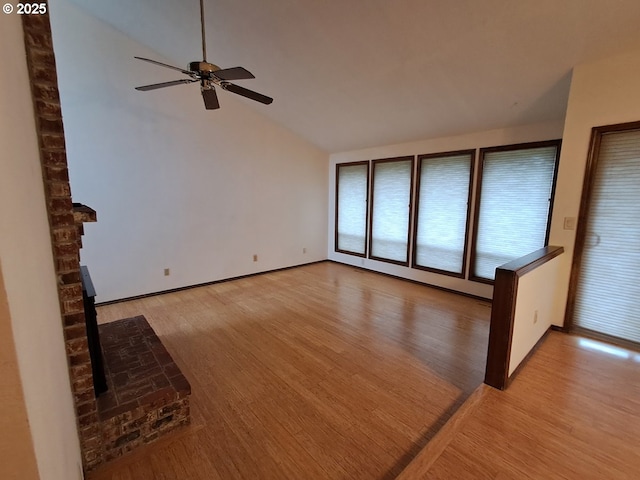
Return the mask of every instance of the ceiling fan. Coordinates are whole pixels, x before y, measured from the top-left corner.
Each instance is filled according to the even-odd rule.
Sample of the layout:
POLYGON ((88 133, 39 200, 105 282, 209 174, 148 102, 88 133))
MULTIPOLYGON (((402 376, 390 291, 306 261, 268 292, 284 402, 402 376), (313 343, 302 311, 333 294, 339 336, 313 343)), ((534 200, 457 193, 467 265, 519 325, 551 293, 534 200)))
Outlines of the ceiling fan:
POLYGON ((141 57, 134 58, 178 71, 188 76, 189 78, 136 87, 138 91, 147 91, 188 83, 200 82, 202 94, 206 110, 211 110, 220 108, 215 87, 216 85, 225 90, 268 105, 274 102, 272 98, 229 82, 232 80, 253 79, 256 77, 243 67, 237 67, 222 69, 216 65, 206 62, 206 48, 203 0, 200 0, 200 9, 202 42, 203 60, 190 62, 186 70, 153 60, 141 57))

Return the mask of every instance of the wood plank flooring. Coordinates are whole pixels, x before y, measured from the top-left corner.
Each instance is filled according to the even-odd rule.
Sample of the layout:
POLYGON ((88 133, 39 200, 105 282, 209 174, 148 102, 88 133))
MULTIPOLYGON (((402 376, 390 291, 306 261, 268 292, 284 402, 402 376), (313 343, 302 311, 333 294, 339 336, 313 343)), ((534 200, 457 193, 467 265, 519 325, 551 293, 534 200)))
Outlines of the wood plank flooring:
POLYGON ((98 318, 101 323, 141 314, 148 320, 192 385, 192 426, 169 439, 161 440, 89 474, 89 480, 206 479, 391 479, 398 475, 483 380, 491 304, 335 263, 325 262, 98 308, 98 318))
POLYGON ((430 479, 502 479, 579 479, 608 480, 640 478, 640 353, 622 349, 579 337, 552 331, 507 390, 502 392, 483 385, 474 395, 478 399, 441 454, 435 460, 425 449, 397 480, 430 479))

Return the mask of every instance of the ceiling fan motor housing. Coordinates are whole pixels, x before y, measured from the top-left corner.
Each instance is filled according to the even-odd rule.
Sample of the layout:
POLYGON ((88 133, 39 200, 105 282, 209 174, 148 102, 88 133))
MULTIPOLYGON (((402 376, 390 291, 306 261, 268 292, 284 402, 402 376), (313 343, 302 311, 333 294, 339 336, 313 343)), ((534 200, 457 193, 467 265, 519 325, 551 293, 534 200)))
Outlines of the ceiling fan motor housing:
POLYGON ((217 65, 206 62, 202 62, 194 61, 195 62, 190 62, 188 67, 190 71, 198 73, 205 77, 206 74, 210 74, 221 69, 217 65))

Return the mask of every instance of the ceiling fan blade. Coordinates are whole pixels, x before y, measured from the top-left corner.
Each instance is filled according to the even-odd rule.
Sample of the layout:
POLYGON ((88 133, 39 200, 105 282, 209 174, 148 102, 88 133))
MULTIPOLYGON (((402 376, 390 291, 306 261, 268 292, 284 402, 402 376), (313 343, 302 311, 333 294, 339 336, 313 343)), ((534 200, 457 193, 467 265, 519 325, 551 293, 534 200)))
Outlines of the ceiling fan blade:
POLYGON ((202 87, 201 90, 206 110, 211 110, 220 108, 219 102, 217 96, 215 89, 211 86, 210 88, 202 87))
POLYGON ((181 68, 169 65, 164 63, 149 59, 135 56, 134 58, 141 60, 161 66, 175 70, 183 73, 191 76, 195 73, 188 70, 181 69, 181 68))
POLYGON ((252 79, 256 77, 253 74, 244 68, 242 67, 232 67, 234 68, 221 69, 213 72, 213 76, 214 75, 221 80, 225 80, 226 81, 231 80, 252 79))
POLYGON ((177 80, 166 82, 155 84, 147 85, 134 88, 140 91, 148 91, 177 85, 184 84, 192 83, 198 81, 193 79, 180 79, 182 80, 177 80))
POLYGON ((273 102, 272 98, 251 90, 245 88, 228 82, 224 82, 220 84, 222 88, 231 92, 245 97, 259 102, 267 105, 273 102))

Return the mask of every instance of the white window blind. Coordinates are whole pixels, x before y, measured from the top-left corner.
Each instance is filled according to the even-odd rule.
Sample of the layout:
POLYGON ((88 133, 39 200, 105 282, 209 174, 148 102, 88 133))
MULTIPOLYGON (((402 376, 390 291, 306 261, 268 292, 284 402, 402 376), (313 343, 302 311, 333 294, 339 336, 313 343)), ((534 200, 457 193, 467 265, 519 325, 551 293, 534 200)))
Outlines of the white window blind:
POLYGON ((427 156, 420 158, 419 171, 419 186, 416 222, 416 236, 414 264, 419 267, 424 267, 463 275, 466 231, 467 227, 470 177, 473 152, 465 152, 460 154, 439 157, 427 156))
POLYGON ((363 163, 338 165, 336 178, 337 184, 336 215, 337 219, 336 226, 336 250, 346 252, 364 255, 366 246, 367 218, 368 174, 368 162, 363 163))
POLYGON ((408 265, 408 244, 413 157, 394 160, 379 160, 373 162, 373 185, 371 241, 370 257, 408 265))
POLYGON ((482 161, 482 173, 480 183, 480 194, 475 235, 475 260, 472 277, 494 280, 496 267, 530 253, 544 246, 546 242, 556 162, 559 144, 530 148, 492 151, 492 149, 481 149, 482 161))
POLYGON ((598 157, 597 166, 586 222, 586 236, 576 294, 574 324, 584 328, 640 343, 640 314, 637 308, 640 291, 640 130, 629 131, 603 134, 598 157))

